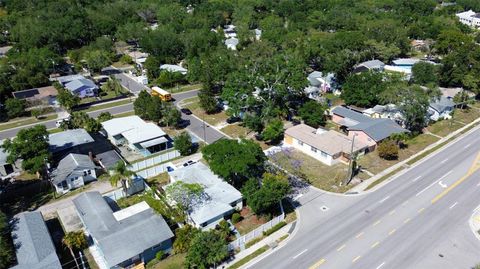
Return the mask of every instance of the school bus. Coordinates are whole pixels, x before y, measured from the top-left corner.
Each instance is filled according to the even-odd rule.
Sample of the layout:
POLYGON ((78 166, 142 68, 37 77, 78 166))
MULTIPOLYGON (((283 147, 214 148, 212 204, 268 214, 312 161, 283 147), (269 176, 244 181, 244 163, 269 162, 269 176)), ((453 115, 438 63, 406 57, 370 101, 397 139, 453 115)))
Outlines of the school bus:
POLYGON ((156 86, 152 87, 151 95, 153 96, 157 96, 163 101, 167 102, 172 100, 171 94, 167 91, 160 88, 156 86))

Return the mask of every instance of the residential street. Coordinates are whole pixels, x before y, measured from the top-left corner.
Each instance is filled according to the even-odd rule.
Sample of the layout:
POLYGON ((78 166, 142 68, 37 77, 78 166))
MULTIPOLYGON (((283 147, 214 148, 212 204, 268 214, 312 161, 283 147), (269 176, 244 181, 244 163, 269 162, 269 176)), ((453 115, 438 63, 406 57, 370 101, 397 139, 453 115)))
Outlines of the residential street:
POLYGON ((468 221, 472 212, 480 203, 480 175, 478 159, 480 148, 480 127, 471 132, 443 150, 413 167, 405 173, 376 191, 359 195, 346 196, 324 193, 317 190, 311 190, 299 198, 300 225, 297 232, 284 247, 258 258, 244 267, 249 268, 361 268, 369 269, 392 268, 470 268, 480 261, 480 244, 469 228, 468 221))
MULTIPOLYGON (((200 120, 192 115, 186 115, 182 113, 182 118, 189 121, 190 123, 186 128, 197 136, 201 139, 204 139, 204 136, 207 143, 211 143, 225 136, 217 130, 206 123, 204 129, 204 123, 200 120)), ((118 114, 129 112, 133 110, 133 104, 131 103, 109 108, 99 110, 87 113, 91 117, 96 118, 100 113, 105 112, 109 112, 113 115, 118 114)), ((196 96, 199 92, 197 90, 185 92, 172 95, 175 100, 173 104, 176 104, 182 100, 196 96)), ((4 139, 13 137, 22 129, 28 126, 22 126, 20 127, 14 128, 3 131, 0 132, 0 139, 4 139)), ((45 125, 49 129, 56 128, 56 118, 55 120, 48 121, 37 123, 45 125)), ((141 85, 133 81, 133 83, 128 84, 131 86, 136 84, 141 85)))

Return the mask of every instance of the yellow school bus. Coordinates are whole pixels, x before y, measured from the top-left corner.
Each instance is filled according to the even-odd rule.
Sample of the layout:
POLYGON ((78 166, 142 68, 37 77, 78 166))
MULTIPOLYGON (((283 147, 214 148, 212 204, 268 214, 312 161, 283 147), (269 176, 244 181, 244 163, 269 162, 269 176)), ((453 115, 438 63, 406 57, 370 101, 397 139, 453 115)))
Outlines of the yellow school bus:
POLYGON ((153 96, 157 96, 163 101, 167 102, 172 100, 171 94, 167 91, 160 88, 156 86, 152 87, 151 95, 153 96))

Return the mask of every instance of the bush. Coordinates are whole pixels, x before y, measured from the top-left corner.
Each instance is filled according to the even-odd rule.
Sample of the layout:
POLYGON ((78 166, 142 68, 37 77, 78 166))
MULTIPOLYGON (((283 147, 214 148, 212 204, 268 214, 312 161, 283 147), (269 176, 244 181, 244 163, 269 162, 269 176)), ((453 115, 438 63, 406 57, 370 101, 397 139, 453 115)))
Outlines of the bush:
POLYGON ((286 225, 288 224, 284 221, 283 221, 279 222, 279 223, 275 225, 271 228, 263 232, 264 237, 265 236, 268 236, 277 231, 286 225))
POLYGON ((241 221, 242 220, 242 216, 238 213, 235 213, 233 214, 231 219, 233 224, 235 224, 241 221))
POLYGON ((161 250, 157 252, 155 256, 158 261, 160 261, 164 258, 165 254, 163 250, 161 250))
POLYGON ((397 144, 392 140, 385 140, 378 145, 378 151, 379 157, 380 157, 387 160, 394 160, 398 159, 399 148, 397 144))

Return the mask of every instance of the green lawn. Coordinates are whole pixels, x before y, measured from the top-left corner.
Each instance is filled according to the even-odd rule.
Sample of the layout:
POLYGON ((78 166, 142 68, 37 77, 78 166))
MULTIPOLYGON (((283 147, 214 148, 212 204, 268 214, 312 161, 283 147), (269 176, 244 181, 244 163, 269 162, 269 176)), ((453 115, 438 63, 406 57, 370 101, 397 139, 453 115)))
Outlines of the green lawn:
POLYGON ((183 269, 184 267, 185 260, 186 254, 175 254, 177 255, 172 255, 165 259, 157 263, 147 265, 147 268, 152 269, 183 269))
POLYGON ((426 128, 432 133, 443 137, 459 129, 465 125, 455 120, 449 119, 451 120, 443 120, 436 122, 426 128))
POLYGON ((269 158, 270 159, 291 173, 304 179, 309 183, 318 188, 329 191, 341 193, 347 191, 350 187, 341 186, 341 184, 346 177, 347 176, 348 166, 342 163, 340 163, 330 166, 328 166, 313 158, 297 150, 293 149, 290 151, 277 153, 269 158))
POLYGON ((221 129, 221 131, 230 136, 233 138, 245 138, 251 131, 247 128, 238 123, 236 124, 229 125, 221 129))
POLYGON ((111 102, 104 104, 93 106, 88 107, 88 108, 83 110, 83 111, 88 112, 90 112, 105 109, 113 107, 118 106, 124 105, 132 102, 129 97, 128 99, 124 99, 117 101, 111 102))
POLYGON ((263 246, 255 251, 251 254, 242 259, 235 263, 231 266, 228 268, 235 269, 239 268, 252 260, 263 253, 268 250, 268 246, 263 246))
POLYGON ((18 120, 14 122, 10 122, 0 124, 0 131, 1 131, 14 128, 19 127, 26 125, 38 123, 42 122, 47 121, 53 120, 57 118, 57 115, 55 114, 53 115, 51 115, 43 117, 39 119, 37 119, 33 117, 24 119, 25 120, 18 120))
POLYGON ((201 119, 205 121, 209 124, 214 126, 221 123, 226 121, 228 117, 224 111, 221 111, 217 113, 211 114, 207 114, 200 106, 199 102, 198 97, 194 97, 184 101, 184 107, 185 107, 191 110, 194 115, 201 119))
POLYGON ((459 121, 464 123, 467 124, 474 121, 475 120, 480 117, 480 110, 478 109, 472 108, 468 108, 466 109, 456 109, 453 114, 453 120, 459 121))
POLYGON ((168 91, 171 93, 178 93, 187 91, 200 89, 202 88, 202 84, 189 84, 187 85, 180 85, 175 87, 169 88, 164 89, 168 91))
POLYGON ((379 157, 377 151, 371 152, 359 158, 358 164, 363 168, 374 174, 376 174, 383 171, 387 168, 401 161, 406 159, 422 150, 431 144, 439 140, 439 138, 428 134, 421 134, 411 139, 406 142, 407 147, 399 151, 399 158, 396 160, 386 160, 379 157))
POLYGON ((134 111, 130 111, 128 112, 122 113, 114 115, 113 114, 114 118, 118 118, 123 117, 131 116, 135 115, 135 112, 134 111))

